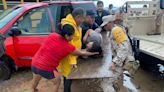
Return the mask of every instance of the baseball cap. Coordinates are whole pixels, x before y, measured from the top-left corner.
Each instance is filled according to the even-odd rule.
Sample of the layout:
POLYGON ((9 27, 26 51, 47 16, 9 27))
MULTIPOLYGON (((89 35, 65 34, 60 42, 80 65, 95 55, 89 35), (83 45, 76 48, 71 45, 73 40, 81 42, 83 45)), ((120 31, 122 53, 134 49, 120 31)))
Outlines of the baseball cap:
POLYGON ((93 16, 91 17, 96 17, 96 13, 92 10, 87 10, 86 13, 86 15, 93 16))

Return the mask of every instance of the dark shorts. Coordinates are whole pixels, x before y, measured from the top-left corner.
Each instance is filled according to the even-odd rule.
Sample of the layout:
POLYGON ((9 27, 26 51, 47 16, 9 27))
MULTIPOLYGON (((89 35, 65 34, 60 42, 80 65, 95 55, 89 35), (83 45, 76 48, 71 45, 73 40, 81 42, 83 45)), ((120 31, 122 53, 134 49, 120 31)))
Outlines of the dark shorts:
POLYGON ((31 69, 33 73, 38 74, 47 79, 51 79, 55 78, 53 71, 52 72, 46 71, 39 69, 34 66, 31 66, 31 69))

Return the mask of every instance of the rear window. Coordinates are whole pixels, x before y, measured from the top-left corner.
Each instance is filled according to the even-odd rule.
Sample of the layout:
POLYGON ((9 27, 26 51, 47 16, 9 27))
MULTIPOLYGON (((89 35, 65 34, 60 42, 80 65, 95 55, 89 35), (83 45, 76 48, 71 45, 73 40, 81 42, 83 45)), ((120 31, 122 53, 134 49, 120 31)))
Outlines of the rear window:
POLYGON ((93 10, 96 14, 96 8, 94 4, 92 3, 86 3, 80 4, 82 3, 78 4, 74 4, 72 5, 74 9, 75 8, 80 7, 87 11, 88 10, 93 10))

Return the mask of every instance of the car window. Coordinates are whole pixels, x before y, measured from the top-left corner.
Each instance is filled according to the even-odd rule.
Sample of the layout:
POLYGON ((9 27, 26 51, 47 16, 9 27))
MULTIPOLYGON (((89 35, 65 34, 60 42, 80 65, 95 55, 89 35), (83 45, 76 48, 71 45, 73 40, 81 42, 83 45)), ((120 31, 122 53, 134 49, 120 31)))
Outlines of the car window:
POLYGON ((52 32, 52 28, 51 24, 50 17, 49 9, 47 7, 43 7, 41 8, 37 8, 33 9, 30 11, 24 14, 14 25, 15 26, 19 28, 21 30, 22 34, 22 35, 35 34, 48 34, 52 32))
POLYGON ((0 19, 0 29, 1 29, 6 25, 15 17, 23 11, 24 7, 19 7, 11 9, 5 11, 5 12, 2 13, 4 14, 1 14, 0 19))

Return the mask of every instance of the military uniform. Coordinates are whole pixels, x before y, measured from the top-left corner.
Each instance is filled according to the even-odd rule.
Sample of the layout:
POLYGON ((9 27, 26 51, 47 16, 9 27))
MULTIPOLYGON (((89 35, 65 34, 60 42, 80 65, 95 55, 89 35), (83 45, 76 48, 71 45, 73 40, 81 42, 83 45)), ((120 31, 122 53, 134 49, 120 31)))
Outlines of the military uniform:
POLYGON ((122 79, 123 67, 123 65, 125 61, 128 57, 130 54, 132 57, 132 51, 130 43, 126 34, 123 28, 123 27, 116 25, 115 26, 112 30, 110 34, 111 47, 112 51, 112 62, 116 65, 116 69, 114 74, 113 72, 113 85, 117 85, 116 84, 119 79, 122 79))
POLYGON ((113 58, 112 62, 113 62, 118 66, 122 67, 124 62, 128 55, 132 55, 132 50, 130 44, 130 43, 125 32, 123 28, 119 26, 116 26, 112 29, 110 37, 111 41, 112 53, 113 58))

